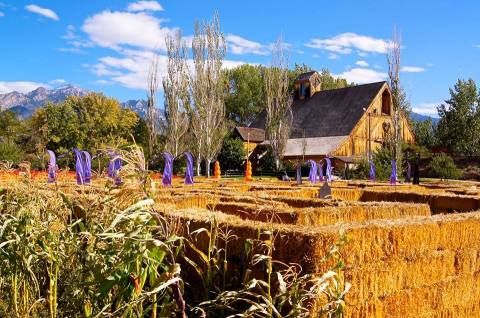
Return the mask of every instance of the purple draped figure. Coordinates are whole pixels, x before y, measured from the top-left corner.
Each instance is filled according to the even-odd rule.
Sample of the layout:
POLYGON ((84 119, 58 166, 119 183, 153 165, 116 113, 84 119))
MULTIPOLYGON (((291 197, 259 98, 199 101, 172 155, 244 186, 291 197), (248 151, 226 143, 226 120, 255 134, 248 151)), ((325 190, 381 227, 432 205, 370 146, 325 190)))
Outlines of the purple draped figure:
POLYGON ((86 151, 82 151, 84 158, 83 165, 84 163, 84 182, 85 184, 89 184, 91 180, 91 155, 86 151))
POLYGON ((82 185, 84 184, 84 177, 85 179, 84 172, 84 165, 83 161, 84 161, 81 151, 80 151, 76 148, 75 147, 74 152, 76 160, 76 166, 75 164, 76 172, 77 184, 82 185))
POLYGON ((313 183, 316 183, 317 179, 317 164, 312 160, 308 160, 307 163, 310 164, 309 180, 313 183))
POLYGON ((375 167, 375 166, 372 160, 369 161, 370 167, 369 178, 371 181, 375 181, 376 179, 375 172, 376 174, 375 167))
POLYGON ((171 186, 172 184, 173 164, 173 155, 168 152, 163 152, 163 156, 165 161, 165 164, 163 173, 162 182, 164 186, 171 186))
POLYGON ((327 182, 331 182, 333 181, 332 170, 331 159, 329 158, 325 158, 326 164, 327 162, 326 173, 326 180, 327 182))
POLYGON ((57 175, 56 176, 57 171, 56 158, 54 152, 50 150, 47 150, 47 151, 49 155, 48 174, 48 183, 53 183, 56 181, 57 175))
POLYGON ((186 158, 187 164, 186 168, 184 184, 190 185, 194 184, 193 178, 194 174, 194 168, 193 163, 194 165, 193 155, 189 152, 184 152, 184 154, 186 158))
POLYGON ((111 159, 109 163, 108 170, 108 176, 113 179, 114 179, 115 183, 115 185, 119 185, 122 183, 121 179, 119 175, 119 170, 120 170, 122 166, 120 157, 118 156, 114 153, 109 153, 111 159))
POLYGON ((323 167, 323 163, 321 160, 318 164, 319 178, 320 182, 324 181, 323 167))
POLYGON ((390 183, 391 185, 395 185, 397 182, 397 173, 396 162, 397 161, 393 160, 391 162, 391 170, 390 183))

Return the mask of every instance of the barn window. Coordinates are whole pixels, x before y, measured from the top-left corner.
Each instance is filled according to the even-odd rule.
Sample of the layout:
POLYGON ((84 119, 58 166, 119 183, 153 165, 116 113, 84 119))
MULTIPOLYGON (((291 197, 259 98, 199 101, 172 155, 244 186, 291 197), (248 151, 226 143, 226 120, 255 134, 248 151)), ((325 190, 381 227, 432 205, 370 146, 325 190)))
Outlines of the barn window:
POLYGON ((389 91, 386 89, 385 89, 382 95, 382 114, 387 115, 391 115, 391 100, 389 91))

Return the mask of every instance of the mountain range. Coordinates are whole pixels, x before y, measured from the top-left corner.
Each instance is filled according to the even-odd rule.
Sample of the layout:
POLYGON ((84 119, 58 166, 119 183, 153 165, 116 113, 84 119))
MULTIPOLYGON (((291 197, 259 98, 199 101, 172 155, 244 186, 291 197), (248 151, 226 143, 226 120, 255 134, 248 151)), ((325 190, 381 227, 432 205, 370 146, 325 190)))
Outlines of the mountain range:
MULTIPOLYGON (((70 96, 85 96, 91 92, 91 91, 72 85, 66 85, 57 88, 51 89, 40 87, 28 93, 22 93, 15 91, 3 94, 0 94, 0 110, 11 110, 18 114, 20 118, 29 118, 37 108, 42 107, 47 102, 57 103, 65 101, 70 96)), ((145 113, 146 100, 140 99, 136 100, 130 100, 121 103, 122 107, 131 109, 143 117, 145 113)))
MULTIPOLYGON (((29 118, 37 108, 42 107, 47 102, 59 103, 64 101, 70 96, 84 96, 90 93, 91 91, 72 85, 65 85, 60 87, 52 89, 47 89, 43 87, 39 87, 31 92, 25 93, 21 93, 15 91, 3 94, 0 94, 0 109, 4 110, 9 109, 17 113, 22 118, 29 118)), ((144 117, 147 101, 142 99, 135 100, 129 100, 121 103, 122 107, 130 109, 139 114, 139 116, 144 117)), ((438 119, 412 112, 410 117, 414 120, 419 121, 424 121, 431 118, 434 123, 438 123, 438 119)))

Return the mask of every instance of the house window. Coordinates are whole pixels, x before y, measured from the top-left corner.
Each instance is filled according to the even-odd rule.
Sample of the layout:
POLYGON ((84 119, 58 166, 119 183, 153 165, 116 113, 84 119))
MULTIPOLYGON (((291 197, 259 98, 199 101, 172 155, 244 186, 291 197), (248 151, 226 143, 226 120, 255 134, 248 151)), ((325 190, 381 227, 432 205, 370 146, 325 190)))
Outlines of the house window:
POLYGON ((385 115, 391 115, 391 100, 389 91, 386 89, 385 89, 382 95, 382 114, 385 115))

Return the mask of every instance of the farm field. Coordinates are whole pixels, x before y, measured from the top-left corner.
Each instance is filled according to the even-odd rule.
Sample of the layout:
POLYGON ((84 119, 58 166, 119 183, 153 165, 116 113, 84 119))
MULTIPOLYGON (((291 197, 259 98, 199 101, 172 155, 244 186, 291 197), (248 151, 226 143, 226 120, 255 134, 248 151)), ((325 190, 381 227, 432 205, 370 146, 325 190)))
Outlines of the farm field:
MULTIPOLYGON (((206 262, 221 261, 228 267, 214 269, 223 274, 223 283, 240 272, 247 242, 255 240, 272 245, 261 252, 282 264, 296 264, 303 274, 321 277, 334 268, 337 273, 335 282, 329 282, 330 293, 322 292, 309 300, 309 314, 327 312, 336 294, 337 308, 347 317, 471 317, 479 315, 480 285, 478 276, 480 244, 480 196, 476 183, 429 183, 422 186, 400 185, 392 186, 381 183, 336 181, 331 183, 332 199, 317 199, 321 185, 305 182, 301 185, 269 179, 258 179, 248 183, 235 179, 216 179, 197 178, 194 185, 184 185, 182 179, 174 178, 173 187, 162 187, 156 175, 150 175, 139 187, 137 178, 127 178, 121 187, 113 187, 107 178, 95 177, 91 185, 77 186, 71 173, 59 173, 57 184, 46 184, 46 173, 30 173, 2 172, 1 177, 2 201, 0 259, 2 263, 0 287, 3 296, 0 305, 2 316, 8 313, 18 316, 67 316, 80 308, 85 316, 112 315, 153 316, 152 311, 162 307, 165 312, 190 311, 188 299, 198 304, 210 297, 192 294, 192 290, 213 288, 215 279, 205 286, 205 270, 189 264, 201 264, 199 257, 213 258, 206 262), (139 250, 152 251, 149 241, 156 236, 168 241, 175 237, 191 237, 190 244, 170 262, 183 268, 174 274, 168 266, 148 272, 142 280, 140 273, 150 267, 148 254, 138 254, 139 250), (188 306, 183 309, 175 297, 167 301, 165 294, 174 295, 182 290, 188 306), (214 232, 224 234, 215 236, 215 243, 229 252, 221 255, 214 255, 211 245, 214 232), (168 283, 155 293, 155 281, 151 275, 168 283), (85 250, 69 250, 69 246, 61 246, 60 242, 81 245, 85 250), (163 304, 152 305, 152 296, 163 297, 163 304), (68 286, 81 277, 88 285, 68 286), (105 246, 119 249, 118 254, 104 250, 105 246), (72 273, 79 276, 71 277, 64 267, 72 266, 72 273), (153 224, 151 215, 164 221, 153 224), (192 286, 176 285, 182 280, 192 286), (136 238, 136 243, 129 242, 127 237, 136 238), (352 287, 343 295, 348 283, 352 287), (32 243, 33 237, 43 243, 32 243), (25 274, 23 267, 30 268, 25 274)), ((264 277, 263 267, 257 263, 251 270, 259 277, 264 277)), ((174 250, 180 247, 173 240, 166 250, 174 250)))

